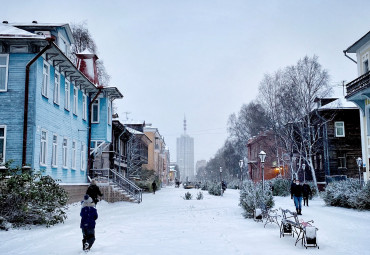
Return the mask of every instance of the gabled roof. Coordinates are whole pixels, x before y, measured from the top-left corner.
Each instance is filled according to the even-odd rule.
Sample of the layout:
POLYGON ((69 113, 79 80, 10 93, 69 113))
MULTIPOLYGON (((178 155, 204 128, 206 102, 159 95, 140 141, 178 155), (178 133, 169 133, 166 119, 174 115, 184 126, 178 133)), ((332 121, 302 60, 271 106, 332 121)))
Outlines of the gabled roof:
POLYGON ((356 53, 358 49, 362 47, 365 43, 370 41, 370 31, 362 37, 360 39, 350 46, 345 50, 342 52, 349 53, 356 53))
POLYGON ((25 39, 23 38, 34 39, 45 39, 45 36, 41 35, 39 35, 26 31, 22 29, 17 28, 11 25, 5 24, 0 24, 0 38, 20 38, 25 39))
POLYGON ((31 22, 33 23, 7 23, 10 25, 15 27, 24 29, 29 30, 39 30, 43 28, 49 28, 47 29, 59 27, 64 27, 69 38, 72 44, 74 43, 74 40, 71 29, 68 23, 37 23, 31 22))

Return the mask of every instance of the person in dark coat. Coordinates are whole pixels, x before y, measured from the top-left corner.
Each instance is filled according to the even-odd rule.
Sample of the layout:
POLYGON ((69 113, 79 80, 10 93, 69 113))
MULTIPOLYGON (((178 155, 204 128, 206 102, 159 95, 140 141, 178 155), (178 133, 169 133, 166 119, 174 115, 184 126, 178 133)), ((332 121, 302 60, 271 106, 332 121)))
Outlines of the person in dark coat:
POLYGON ((95 209, 93 201, 91 197, 90 196, 86 194, 83 201, 82 202, 82 208, 80 213, 81 219, 80 227, 82 230, 83 238, 82 242, 83 248, 83 250, 88 251, 90 250, 92 246, 95 241, 95 229, 96 221, 98 217, 97 210, 95 209))
POLYGON ((301 207, 303 189, 299 182, 299 180, 297 179, 294 186, 293 184, 291 187, 291 197, 293 197, 296 209, 298 215, 302 215, 301 213, 302 205, 301 207))
POLYGON ((304 183, 302 187, 303 196, 304 206, 308 206, 308 201, 309 197, 312 193, 310 186, 305 182, 304 183))
POLYGON ((155 181, 153 181, 152 186, 153 193, 154 195, 157 188, 157 186, 155 181))
POLYGON ((102 197, 103 195, 100 190, 96 183, 95 179, 93 179, 92 178, 91 183, 86 192, 87 196, 88 194, 92 199, 96 206, 96 204, 97 204, 99 200, 98 201, 98 196, 102 197))

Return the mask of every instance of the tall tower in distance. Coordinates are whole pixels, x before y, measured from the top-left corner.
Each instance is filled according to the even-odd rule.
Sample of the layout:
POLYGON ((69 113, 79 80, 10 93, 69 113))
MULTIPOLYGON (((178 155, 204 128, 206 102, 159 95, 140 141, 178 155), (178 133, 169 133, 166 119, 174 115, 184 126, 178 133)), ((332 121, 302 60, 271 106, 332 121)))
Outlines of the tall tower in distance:
POLYGON ((179 167, 181 181, 195 181, 194 164, 194 139, 187 134, 186 132, 187 128, 186 118, 184 115, 184 120, 183 124, 184 128, 184 133, 180 136, 182 137, 177 138, 177 163, 179 167))

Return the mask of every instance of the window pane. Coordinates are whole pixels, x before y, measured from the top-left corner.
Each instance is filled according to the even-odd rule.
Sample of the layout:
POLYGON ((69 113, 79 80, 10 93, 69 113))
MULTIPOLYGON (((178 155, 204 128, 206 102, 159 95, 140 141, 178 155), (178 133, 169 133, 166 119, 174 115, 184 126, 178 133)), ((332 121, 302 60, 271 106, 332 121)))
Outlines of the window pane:
POLYGON ((0 89, 5 89, 6 75, 6 68, 4 67, 0 67, 0 89))
POLYGON ((6 65, 7 63, 7 57, 5 56, 0 56, 0 65, 6 65))
POLYGON ((0 137, 4 137, 4 128, 0 128, 0 137))
POLYGON ((94 104, 93 107, 93 122, 98 122, 98 105, 94 104))
POLYGON ((4 140, 2 137, 0 140, 0 162, 4 161, 3 160, 4 154, 4 140))

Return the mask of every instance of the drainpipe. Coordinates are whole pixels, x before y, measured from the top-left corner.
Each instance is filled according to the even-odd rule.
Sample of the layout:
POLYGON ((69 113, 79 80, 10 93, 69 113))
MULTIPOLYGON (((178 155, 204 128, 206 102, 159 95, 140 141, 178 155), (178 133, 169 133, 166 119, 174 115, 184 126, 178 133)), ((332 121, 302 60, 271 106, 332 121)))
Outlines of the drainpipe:
POLYGON ((88 123, 89 127, 88 126, 89 131, 88 136, 88 175, 90 175, 90 171, 92 163, 91 152, 90 154, 91 146, 91 124, 92 126, 91 119, 92 105, 100 94, 103 88, 103 86, 98 86, 98 91, 94 98, 90 101, 89 106, 89 119, 88 123))
POLYGON ((121 173, 121 157, 120 150, 121 146, 120 139, 122 135, 126 132, 126 128, 124 125, 124 129, 123 131, 118 137, 118 145, 119 143, 118 148, 119 164, 119 173, 121 173))
POLYGON ((348 57, 347 53, 345 49, 343 52, 345 56, 355 63, 357 64, 357 61, 356 61, 349 56, 348 57))
POLYGON ((54 40, 53 38, 49 38, 45 39, 47 40, 49 44, 42 49, 34 58, 30 60, 26 66, 25 88, 24 112, 23 139, 22 160, 22 166, 23 168, 26 164, 27 141, 27 137, 28 133, 27 134, 28 122, 28 115, 29 95, 29 80, 30 66, 43 54, 49 49, 50 49, 54 40))

